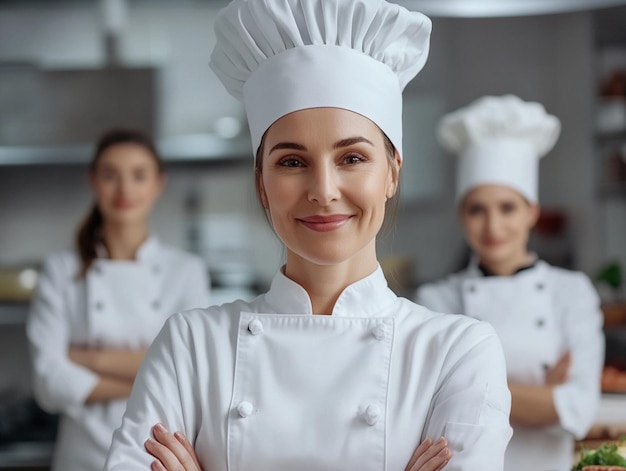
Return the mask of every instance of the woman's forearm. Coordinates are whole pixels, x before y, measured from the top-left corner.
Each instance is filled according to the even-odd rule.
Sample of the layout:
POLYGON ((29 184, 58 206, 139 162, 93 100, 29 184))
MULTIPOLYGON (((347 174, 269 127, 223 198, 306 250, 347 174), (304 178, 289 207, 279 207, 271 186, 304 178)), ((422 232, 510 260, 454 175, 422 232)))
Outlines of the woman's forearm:
POLYGON ((512 384, 508 383, 512 399, 510 420, 512 424, 520 425, 530 427, 542 427, 552 425, 559 422, 558 414, 554 404, 553 395, 553 386, 535 386, 512 384))
POLYGON ((71 360, 87 368, 100 375, 115 378, 132 382, 145 355, 147 348, 136 350, 106 349, 72 347, 69 354, 71 360))
POLYGON ((99 381, 84 402, 88 404, 91 403, 127 398, 131 392, 133 384, 133 380, 127 380, 105 376, 100 376, 99 381))

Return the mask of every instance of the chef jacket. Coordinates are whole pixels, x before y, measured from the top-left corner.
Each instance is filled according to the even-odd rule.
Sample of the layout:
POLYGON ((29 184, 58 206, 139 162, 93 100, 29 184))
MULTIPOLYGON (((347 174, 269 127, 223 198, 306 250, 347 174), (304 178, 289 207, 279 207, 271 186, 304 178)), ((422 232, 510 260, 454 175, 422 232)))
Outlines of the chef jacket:
POLYGON ((528 428, 513 424, 514 432, 505 457, 505 471, 567 471, 571 469, 574 452, 574 440, 583 438, 592 424, 600 400, 600 377, 604 359, 604 341, 598 297, 589 279, 582 273, 556 268, 539 259, 531 268, 523 270, 512 276, 483 276, 475 261, 465 270, 436 283, 425 285, 418 290, 417 301, 430 309, 464 314, 491 323, 502 341, 506 359, 508 379, 511 383, 530 385, 544 385, 546 370, 555 365, 561 356, 569 350, 573 356, 567 382, 554 388, 553 398, 559 420, 558 425, 541 428, 528 428))
POLYGON ((137 349, 148 347, 168 316, 182 309, 207 306, 209 302, 207 273, 203 263, 199 258, 177 249, 160 244, 153 236, 141 246, 135 260, 112 260, 98 257, 83 278, 79 277, 81 262, 77 253, 69 251, 57 253, 48 257, 40 274, 36 293, 32 301, 27 323, 27 332, 32 358, 34 395, 39 405, 48 412, 62 414, 55 451, 53 469, 61 471, 101 471, 114 430, 120 425, 126 403, 125 399, 85 404, 86 399, 98 382, 98 374, 69 360, 67 351, 73 346, 137 349))
POLYGON ((504 451, 512 433, 508 421, 510 405, 503 352, 491 325, 462 316, 437 314, 395 295, 388 287, 380 267, 374 273, 344 289, 330 316, 313 315, 309 296, 303 288, 279 272, 273 280, 269 292, 250 302, 239 301, 207 309, 180 313, 170 318, 150 349, 137 377, 121 427, 115 433, 105 470, 149 469, 153 458, 143 448, 153 425, 161 421, 170 431, 179 430, 191 440, 203 468, 210 471, 272 471, 281 470, 318 471, 403 471, 416 447, 426 438, 447 437, 454 455, 445 470, 502 470, 504 451))

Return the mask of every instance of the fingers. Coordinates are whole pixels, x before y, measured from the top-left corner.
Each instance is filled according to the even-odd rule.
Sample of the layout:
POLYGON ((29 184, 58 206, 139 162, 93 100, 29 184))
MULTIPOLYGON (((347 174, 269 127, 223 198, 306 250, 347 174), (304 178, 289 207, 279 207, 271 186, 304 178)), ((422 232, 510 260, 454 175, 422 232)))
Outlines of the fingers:
POLYGON ((547 370, 546 377, 546 384, 552 385, 556 385, 561 384, 567 381, 571 364, 571 352, 566 352, 558 361, 553 367, 547 370))
POLYGON ((443 437, 434 442, 430 439, 427 439, 418 446, 404 471, 439 471, 447 464, 452 455, 451 450, 449 449, 447 440, 443 437))
POLYGON ((196 455, 195 450, 191 444, 188 440, 183 434, 179 432, 174 432, 174 436, 182 445, 193 460, 198 469, 201 470, 201 467, 196 455))
MULTIPOLYGON (((145 443, 146 450, 157 459, 151 466, 153 471, 202 471, 199 465, 192 446, 186 439, 177 438, 172 434, 166 430, 162 424, 157 424, 153 429, 154 439, 148 439, 145 443)), ((182 434, 178 434, 183 438, 182 434)))

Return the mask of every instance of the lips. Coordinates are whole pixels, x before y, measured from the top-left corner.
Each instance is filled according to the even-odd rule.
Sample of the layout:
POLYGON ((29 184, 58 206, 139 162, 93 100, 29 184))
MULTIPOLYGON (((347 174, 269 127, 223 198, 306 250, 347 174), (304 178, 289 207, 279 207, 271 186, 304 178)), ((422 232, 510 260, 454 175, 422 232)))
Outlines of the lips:
POLYGON ((352 215, 339 214, 334 215, 327 215, 323 216, 317 215, 310 216, 303 218, 298 219, 305 227, 318 232, 328 232, 336 230, 342 227, 351 219, 352 215))
POLYGON ((114 201, 113 205, 115 209, 129 209, 133 207, 133 203, 129 201, 123 200, 117 200, 115 201, 114 201))
POLYGON ((487 247, 498 247, 502 245, 506 242, 505 240, 495 239, 486 239, 484 240, 483 241, 483 245, 487 247))

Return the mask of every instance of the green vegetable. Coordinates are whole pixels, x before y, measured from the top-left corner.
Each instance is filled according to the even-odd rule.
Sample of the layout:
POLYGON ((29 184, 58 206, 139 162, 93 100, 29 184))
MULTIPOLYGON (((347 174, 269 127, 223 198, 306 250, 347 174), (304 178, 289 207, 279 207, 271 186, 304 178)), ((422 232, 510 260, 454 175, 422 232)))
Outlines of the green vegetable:
POLYGON ((572 469, 572 471, 582 470, 584 466, 595 465, 609 465, 626 467, 626 458, 622 457, 618 452, 618 445, 615 443, 604 443, 595 451, 584 449, 581 452, 581 460, 572 469))
POLYGON ((600 272, 597 277, 597 280, 607 283, 611 288, 618 290, 622 284, 623 280, 622 271, 620 264, 616 262, 614 262, 605 266, 600 272))

